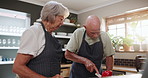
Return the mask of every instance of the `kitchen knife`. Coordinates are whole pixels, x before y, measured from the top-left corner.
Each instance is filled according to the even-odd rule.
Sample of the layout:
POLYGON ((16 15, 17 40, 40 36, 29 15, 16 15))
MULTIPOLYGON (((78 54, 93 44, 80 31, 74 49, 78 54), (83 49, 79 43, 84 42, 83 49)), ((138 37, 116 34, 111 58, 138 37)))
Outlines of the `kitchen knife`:
POLYGON ((94 74, 99 78, 101 78, 101 75, 96 73, 94 74))

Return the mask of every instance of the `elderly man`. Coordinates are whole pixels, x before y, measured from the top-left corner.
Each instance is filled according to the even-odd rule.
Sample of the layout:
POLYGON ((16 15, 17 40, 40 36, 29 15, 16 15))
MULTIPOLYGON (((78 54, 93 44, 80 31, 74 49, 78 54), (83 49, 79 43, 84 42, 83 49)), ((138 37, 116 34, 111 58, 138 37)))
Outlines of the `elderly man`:
POLYGON ((84 27, 80 28, 77 29, 73 34, 70 40, 67 45, 67 49, 65 53, 65 57, 70 60, 74 61, 72 65, 71 74, 70 73, 70 78, 85 78, 96 77, 95 74, 95 73, 99 74, 101 65, 103 58, 106 58, 106 66, 108 71, 112 70, 114 61, 113 60, 113 56, 115 53, 112 46, 111 41, 109 37, 106 32, 100 31, 100 20, 97 16, 93 15, 89 16, 88 17, 85 24, 84 23, 84 27))

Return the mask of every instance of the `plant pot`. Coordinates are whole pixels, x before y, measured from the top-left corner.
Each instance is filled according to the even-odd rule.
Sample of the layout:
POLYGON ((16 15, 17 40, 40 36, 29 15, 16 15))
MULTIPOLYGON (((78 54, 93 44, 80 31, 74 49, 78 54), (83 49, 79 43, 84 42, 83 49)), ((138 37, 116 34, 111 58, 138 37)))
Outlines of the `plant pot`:
POLYGON ((120 46, 118 44, 115 48, 115 51, 119 51, 120 50, 120 46))
POLYGON ((123 44, 123 47, 124 51, 130 51, 131 47, 132 46, 128 46, 125 44, 123 44))
POLYGON ((140 44, 133 44, 133 50, 136 51, 140 51, 140 44))
POLYGON ((70 20, 70 23, 75 23, 77 21, 75 20, 70 20))
POLYGON ((141 44, 141 49, 144 51, 148 51, 148 44, 141 44))

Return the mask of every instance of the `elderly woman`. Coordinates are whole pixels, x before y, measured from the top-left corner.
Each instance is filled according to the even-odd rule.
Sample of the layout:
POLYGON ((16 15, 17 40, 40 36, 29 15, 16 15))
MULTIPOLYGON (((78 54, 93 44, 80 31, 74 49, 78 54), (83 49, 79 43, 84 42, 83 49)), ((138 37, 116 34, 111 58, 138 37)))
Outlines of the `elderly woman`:
POLYGON ((37 24, 35 24, 28 29, 24 32, 21 38, 21 41, 20 48, 17 53, 16 59, 13 66, 13 72, 17 74, 21 78, 62 78, 64 77, 60 76, 60 63, 62 55, 62 50, 61 46, 56 38, 51 35, 53 31, 54 31, 60 27, 63 23, 63 21, 69 14, 69 10, 64 6, 60 3, 54 1, 50 1, 45 4, 41 11, 41 21, 37 24))

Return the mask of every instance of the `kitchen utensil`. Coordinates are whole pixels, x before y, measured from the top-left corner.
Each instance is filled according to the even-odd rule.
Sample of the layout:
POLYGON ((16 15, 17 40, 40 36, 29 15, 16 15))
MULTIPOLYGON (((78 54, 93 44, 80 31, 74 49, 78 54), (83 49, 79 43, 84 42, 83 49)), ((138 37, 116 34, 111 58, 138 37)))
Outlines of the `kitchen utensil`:
POLYGON ((96 73, 94 74, 99 78, 101 78, 101 75, 96 73))

